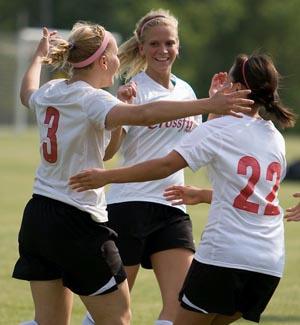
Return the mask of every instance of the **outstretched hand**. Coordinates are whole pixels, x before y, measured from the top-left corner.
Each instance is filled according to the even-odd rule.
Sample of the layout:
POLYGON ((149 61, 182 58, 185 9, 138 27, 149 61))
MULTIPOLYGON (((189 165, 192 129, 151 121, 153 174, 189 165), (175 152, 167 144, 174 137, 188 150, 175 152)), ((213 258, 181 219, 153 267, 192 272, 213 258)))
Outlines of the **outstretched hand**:
POLYGON ((135 82, 134 81, 130 81, 130 82, 124 85, 119 87, 117 93, 117 98, 128 104, 131 104, 136 96, 137 92, 137 86, 135 82))
MULTIPOLYGON (((296 206, 286 209, 286 213, 287 212, 284 217, 287 221, 300 221, 300 201, 296 206)), ((293 196, 297 198, 300 198, 300 192, 296 193, 293 196)))
POLYGON ((237 117, 243 117, 239 113, 247 113, 251 112, 251 107, 254 103, 254 101, 247 98, 252 91, 248 89, 242 90, 235 90, 232 83, 230 83, 214 94, 211 98, 213 107, 212 111, 216 114, 225 115, 231 115, 237 117))
POLYGON ((219 91, 222 90, 230 84, 229 78, 227 72, 221 72, 214 74, 214 76, 212 78, 210 87, 209 92, 209 96, 211 97, 219 91))
POLYGON ((210 203, 211 197, 210 199, 211 191, 212 190, 207 190, 191 186, 174 185, 169 187, 165 189, 164 194, 163 194, 167 201, 171 201, 171 204, 174 206, 184 204, 189 205, 193 205, 201 203, 210 203))
POLYGON ((98 168, 94 168, 92 169, 84 170, 75 175, 71 176, 69 180, 69 184, 71 188, 77 192, 82 192, 87 190, 99 188, 104 186, 108 183, 105 178, 106 171, 107 170, 98 168))

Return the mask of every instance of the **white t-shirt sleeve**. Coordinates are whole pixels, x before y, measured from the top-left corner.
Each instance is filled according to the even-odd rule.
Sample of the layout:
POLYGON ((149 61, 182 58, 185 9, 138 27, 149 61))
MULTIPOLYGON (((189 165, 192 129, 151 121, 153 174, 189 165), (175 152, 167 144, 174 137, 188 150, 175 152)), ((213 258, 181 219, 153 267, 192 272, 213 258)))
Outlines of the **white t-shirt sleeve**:
POLYGON ((90 121, 96 128, 103 129, 105 128, 105 121, 107 113, 115 106, 121 103, 121 101, 106 91, 100 89, 90 95, 86 97, 83 105, 85 112, 86 110, 87 117, 90 121))
POLYGON ((28 101, 29 109, 34 110, 35 108, 34 104, 34 100, 35 94, 36 94, 38 90, 36 91, 34 91, 30 96, 28 101))
POLYGON ((214 159, 218 152, 221 147, 221 140, 218 132, 213 133, 209 132, 211 131, 209 127, 206 127, 206 123, 204 123, 191 132, 189 135, 185 136, 178 146, 173 149, 178 152, 186 161, 189 166, 194 172, 204 166, 208 164, 214 159))

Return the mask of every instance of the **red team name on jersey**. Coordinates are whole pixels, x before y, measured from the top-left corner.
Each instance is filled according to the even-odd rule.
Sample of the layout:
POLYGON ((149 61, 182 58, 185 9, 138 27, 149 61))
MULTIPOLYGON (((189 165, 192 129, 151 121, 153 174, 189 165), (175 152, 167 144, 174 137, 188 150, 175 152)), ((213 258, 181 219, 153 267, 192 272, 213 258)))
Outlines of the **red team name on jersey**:
POLYGON ((159 124, 148 126, 149 129, 164 128, 178 128, 179 133, 181 131, 190 132, 193 128, 197 126, 193 117, 189 118, 190 117, 187 118, 179 119, 161 123, 159 124))

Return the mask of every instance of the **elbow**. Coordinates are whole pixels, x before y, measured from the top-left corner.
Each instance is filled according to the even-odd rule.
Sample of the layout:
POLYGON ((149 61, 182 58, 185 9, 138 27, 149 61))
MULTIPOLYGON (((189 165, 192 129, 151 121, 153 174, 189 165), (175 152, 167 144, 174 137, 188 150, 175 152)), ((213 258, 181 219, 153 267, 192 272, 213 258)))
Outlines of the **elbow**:
POLYGON ((29 107, 29 97, 27 93, 21 92, 20 95, 20 100, 22 104, 23 105, 27 107, 29 107))
POLYGON ((165 161, 159 170, 160 176, 159 178, 165 178, 169 176, 174 173, 174 170, 173 170, 171 162, 167 162, 169 161, 166 162, 165 161))
POLYGON ((113 158, 114 154, 115 153, 106 151, 103 158, 103 161, 107 161, 113 158))
POLYGON ((26 104, 27 102, 26 101, 26 97, 22 94, 20 94, 20 100, 22 104, 22 105, 27 106, 26 104))
POLYGON ((104 158, 103 156, 103 161, 107 161, 111 159, 112 159, 113 155, 107 155, 105 154, 104 158))

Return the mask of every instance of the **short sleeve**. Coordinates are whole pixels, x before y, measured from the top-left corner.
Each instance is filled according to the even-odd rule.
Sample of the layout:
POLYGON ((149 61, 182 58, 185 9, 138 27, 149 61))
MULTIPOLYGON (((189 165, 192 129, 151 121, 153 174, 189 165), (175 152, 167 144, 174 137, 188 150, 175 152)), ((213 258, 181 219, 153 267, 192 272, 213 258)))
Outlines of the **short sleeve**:
POLYGON ((215 132, 211 132, 210 128, 204 123, 199 126, 192 132, 183 138, 179 145, 174 148, 186 161, 189 166, 194 172, 204 166, 210 163, 216 156, 220 149, 221 145, 221 141, 219 133, 215 132))
POLYGON ((39 90, 37 90, 33 92, 30 96, 28 101, 29 109, 34 110, 35 108, 35 101, 36 95, 38 91, 39 90))
POLYGON ((96 128, 103 129, 105 128, 105 124, 106 116, 111 109, 115 106, 121 103, 121 101, 112 95, 108 92, 100 89, 91 94, 87 95, 84 101, 83 107, 86 112, 87 116, 91 123, 95 125, 96 128))

